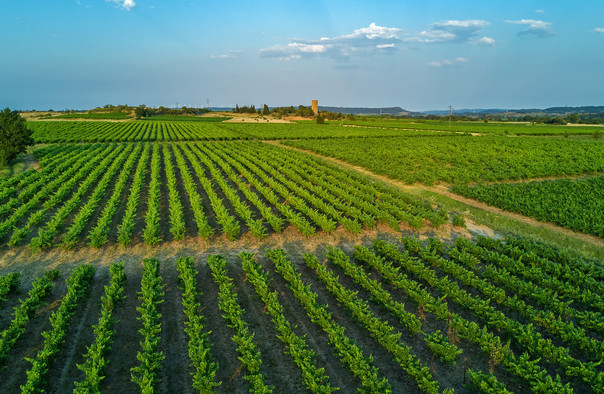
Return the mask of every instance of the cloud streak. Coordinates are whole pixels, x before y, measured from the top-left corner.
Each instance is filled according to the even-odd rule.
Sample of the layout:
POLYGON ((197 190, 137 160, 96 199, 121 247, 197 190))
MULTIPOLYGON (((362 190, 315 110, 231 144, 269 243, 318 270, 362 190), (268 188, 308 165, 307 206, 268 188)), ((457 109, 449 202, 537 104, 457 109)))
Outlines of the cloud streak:
POLYGON ((276 58, 282 60, 295 60, 307 58, 322 57, 330 57, 336 59, 344 60, 349 59, 354 56, 372 56, 376 54, 389 52, 397 49, 397 46, 401 41, 398 35, 402 29, 380 26, 372 23, 367 27, 356 29, 352 33, 331 38, 327 37, 323 37, 317 40, 292 39, 288 45, 278 45, 266 48, 260 50, 260 56, 266 58, 276 58))
POLYGON ((317 58, 330 58, 342 61, 348 61, 355 57, 365 57, 397 51, 401 46, 418 44, 455 43, 491 46, 495 44, 495 39, 480 34, 484 28, 488 26, 489 22, 482 20, 450 20, 430 24, 427 29, 420 32, 404 32, 401 28, 379 26, 373 23, 366 27, 356 29, 352 33, 334 37, 324 37, 315 40, 299 39, 291 39, 287 45, 277 45, 261 49, 260 56, 264 58, 271 58, 290 61, 295 60, 317 58))
POLYGON ((593 31, 597 33, 604 33, 604 27, 597 27, 599 28, 594 28, 593 31))
POLYGON ((428 63, 428 66, 435 68, 436 68, 450 67, 469 62, 468 61, 468 59, 461 57, 457 57, 456 59, 450 60, 436 61, 432 61, 428 63))
POLYGON ((122 8, 123 8, 129 11, 130 10, 134 7, 136 6, 136 4, 134 0, 104 0, 107 2, 111 2, 116 4, 122 8))
POLYGON ((210 55, 210 58, 215 59, 227 59, 238 58, 242 53, 242 51, 240 50, 230 50, 229 52, 225 54, 215 55, 210 55))
POLYGON ((437 43, 445 43, 449 42, 456 43, 485 43, 475 40, 483 28, 489 25, 489 22, 482 20, 448 20, 450 21, 431 23, 427 29, 412 37, 405 39, 408 42, 416 42, 428 44, 437 43))
POLYGON ((517 34, 520 36, 528 36, 534 38, 544 38, 549 37, 555 35, 555 33, 551 26, 552 26, 552 23, 539 20, 527 19, 524 19, 515 21, 507 20, 506 23, 521 25, 527 26, 517 34))

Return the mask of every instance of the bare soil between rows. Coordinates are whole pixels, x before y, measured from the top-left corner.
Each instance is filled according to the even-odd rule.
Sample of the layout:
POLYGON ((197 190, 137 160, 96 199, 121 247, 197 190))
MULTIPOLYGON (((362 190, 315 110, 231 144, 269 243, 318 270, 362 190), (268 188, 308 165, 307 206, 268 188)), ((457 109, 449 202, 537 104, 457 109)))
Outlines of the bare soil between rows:
MULTIPOLYGON (((218 287, 213 281, 206 259, 211 255, 220 253, 227 261, 227 273, 233 278, 240 304, 246 311, 244 318, 254 333, 262 355, 263 366, 261 370, 269 377, 267 383, 275 386, 277 392, 300 392, 302 386, 299 371, 292 362, 284 344, 276 338, 278 333, 242 269, 237 256, 242 251, 263 255, 266 249, 284 249, 299 269, 303 269, 302 253, 324 254, 328 246, 333 245, 350 252, 355 245, 371 246, 373 239, 397 240, 400 236, 414 234, 409 230, 395 231, 382 223, 375 229, 355 236, 341 228, 331 233, 302 238, 291 226, 282 234, 275 234, 261 241, 247 238, 232 242, 225 239, 208 242, 198 238, 152 246, 140 244, 127 247, 111 245, 100 248, 84 247, 68 251, 57 247, 34 255, 26 247, 14 248, 0 252, 0 272, 22 271, 21 290, 0 307, 0 324, 4 329, 10 321, 10 307, 17 306, 16 298, 25 298, 34 278, 51 269, 59 269, 61 275, 45 305, 27 325, 27 330, 0 372, 6 379, 0 380, 0 392, 17 392, 25 380, 30 364, 24 357, 34 357, 43 345, 42 332, 51 329, 48 318, 59 306, 66 292, 65 280, 74 268, 82 264, 90 263, 96 266, 96 274, 88 294, 80 301, 67 333, 67 340, 50 370, 47 389, 51 392, 72 392, 74 382, 83 379, 83 373, 75 366, 84 362, 83 355, 94 339, 93 327, 98 321, 104 288, 109 282, 109 264, 119 261, 124 262, 127 279, 124 292, 126 298, 115 307, 116 326, 116 340, 107 356, 109 361, 103 386, 109 392, 133 392, 139 389, 130 380, 131 369, 138 364, 137 354, 140 349, 138 331, 141 327, 137 312, 143 258, 157 258, 160 262, 165 295, 159 311, 162 315, 161 349, 166 357, 162 364, 160 392, 192 392, 186 336, 176 264, 178 257, 193 256, 198 270, 201 310, 210 331, 211 355, 219 365, 217 379, 223 383, 218 392, 247 392, 247 387, 241 363, 231 338, 235 333, 226 323, 218 306, 218 287)), ((299 335, 306 335, 310 347, 318 354, 317 361, 326 368, 331 384, 340 387, 343 393, 356 391, 359 382, 340 363, 325 334, 313 324, 266 257, 261 257, 262 264, 275 280, 272 285, 279 292, 286 316, 299 335)), ((413 390, 415 383, 393 364, 388 354, 337 305, 323 289, 320 296, 334 309, 334 317, 374 356, 377 365, 399 391, 413 390)), ((444 226, 440 229, 423 229, 420 237, 439 236, 445 237, 472 236, 466 230, 444 226)))

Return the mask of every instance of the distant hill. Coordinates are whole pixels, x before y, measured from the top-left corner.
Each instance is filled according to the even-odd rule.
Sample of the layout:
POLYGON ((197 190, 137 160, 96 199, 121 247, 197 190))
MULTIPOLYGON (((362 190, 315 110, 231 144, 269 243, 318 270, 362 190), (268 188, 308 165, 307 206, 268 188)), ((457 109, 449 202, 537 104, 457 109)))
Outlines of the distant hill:
POLYGON ((583 106, 579 107, 553 107, 543 110, 543 112, 553 114, 559 114, 582 113, 600 113, 604 112, 604 106, 583 106))
POLYGON ((338 113, 358 115, 378 115, 383 114, 400 116, 403 115, 408 115, 411 113, 405 110, 400 107, 383 107, 379 108, 359 107, 339 107, 319 106, 319 111, 324 111, 338 113))
MULTIPOLYGON (((574 113, 581 114, 589 114, 604 113, 604 106, 581 106, 579 107, 552 107, 544 109, 534 109, 536 108, 528 109, 453 109, 453 114, 458 115, 465 115, 469 116, 510 113, 511 114, 547 114, 566 115, 574 113)), ((430 111, 423 111, 420 113, 427 115, 445 115, 449 114, 449 110, 432 110, 430 111)))
MULTIPOLYGON (((477 108, 453 109, 453 115, 466 116, 500 115, 507 113, 511 115, 515 114, 550 115, 566 115, 574 113, 581 114, 593 114, 604 113, 604 106, 581 106, 579 107, 552 107, 544 109, 535 109, 537 108, 523 109, 477 108)), ((448 115, 450 110, 433 110, 417 112, 408 111, 400 107, 349 107, 319 106, 319 110, 329 112, 358 115, 384 115, 407 116, 436 115, 448 115)), ((222 111, 231 112, 233 108, 227 107, 211 107, 211 111, 222 111)), ((261 106, 256 107, 261 109, 261 106)))

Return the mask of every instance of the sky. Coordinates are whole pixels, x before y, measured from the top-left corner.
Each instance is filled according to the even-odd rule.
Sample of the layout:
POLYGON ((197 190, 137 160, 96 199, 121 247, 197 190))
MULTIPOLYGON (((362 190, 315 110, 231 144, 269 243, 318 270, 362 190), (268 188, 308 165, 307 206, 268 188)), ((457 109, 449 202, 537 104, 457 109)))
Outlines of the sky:
POLYGON ((288 106, 309 105, 316 98, 322 106, 361 107, 401 107, 410 111, 474 108, 518 109, 563 106, 604 105, 604 2, 600 0, 542 0, 356 1, 258 1, 104 0, 4 0, 0 17, 0 107, 24 110, 88 109, 109 104, 192 107, 250 105, 288 106))

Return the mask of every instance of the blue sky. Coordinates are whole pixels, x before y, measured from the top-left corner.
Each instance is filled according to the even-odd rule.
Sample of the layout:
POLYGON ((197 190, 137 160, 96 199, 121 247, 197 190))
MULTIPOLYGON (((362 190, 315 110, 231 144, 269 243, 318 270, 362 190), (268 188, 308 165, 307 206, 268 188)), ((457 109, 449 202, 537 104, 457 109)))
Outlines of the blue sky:
POLYGON ((315 98, 325 106, 399 106, 411 110, 458 108, 542 108, 554 106, 604 105, 604 1, 545 1, 362 1, 224 1, 220 2, 128 0, 27 0, 4 2, 0 16, 0 107, 19 109, 83 109, 110 104, 182 106, 223 106, 267 104, 271 106, 308 104, 315 98))

